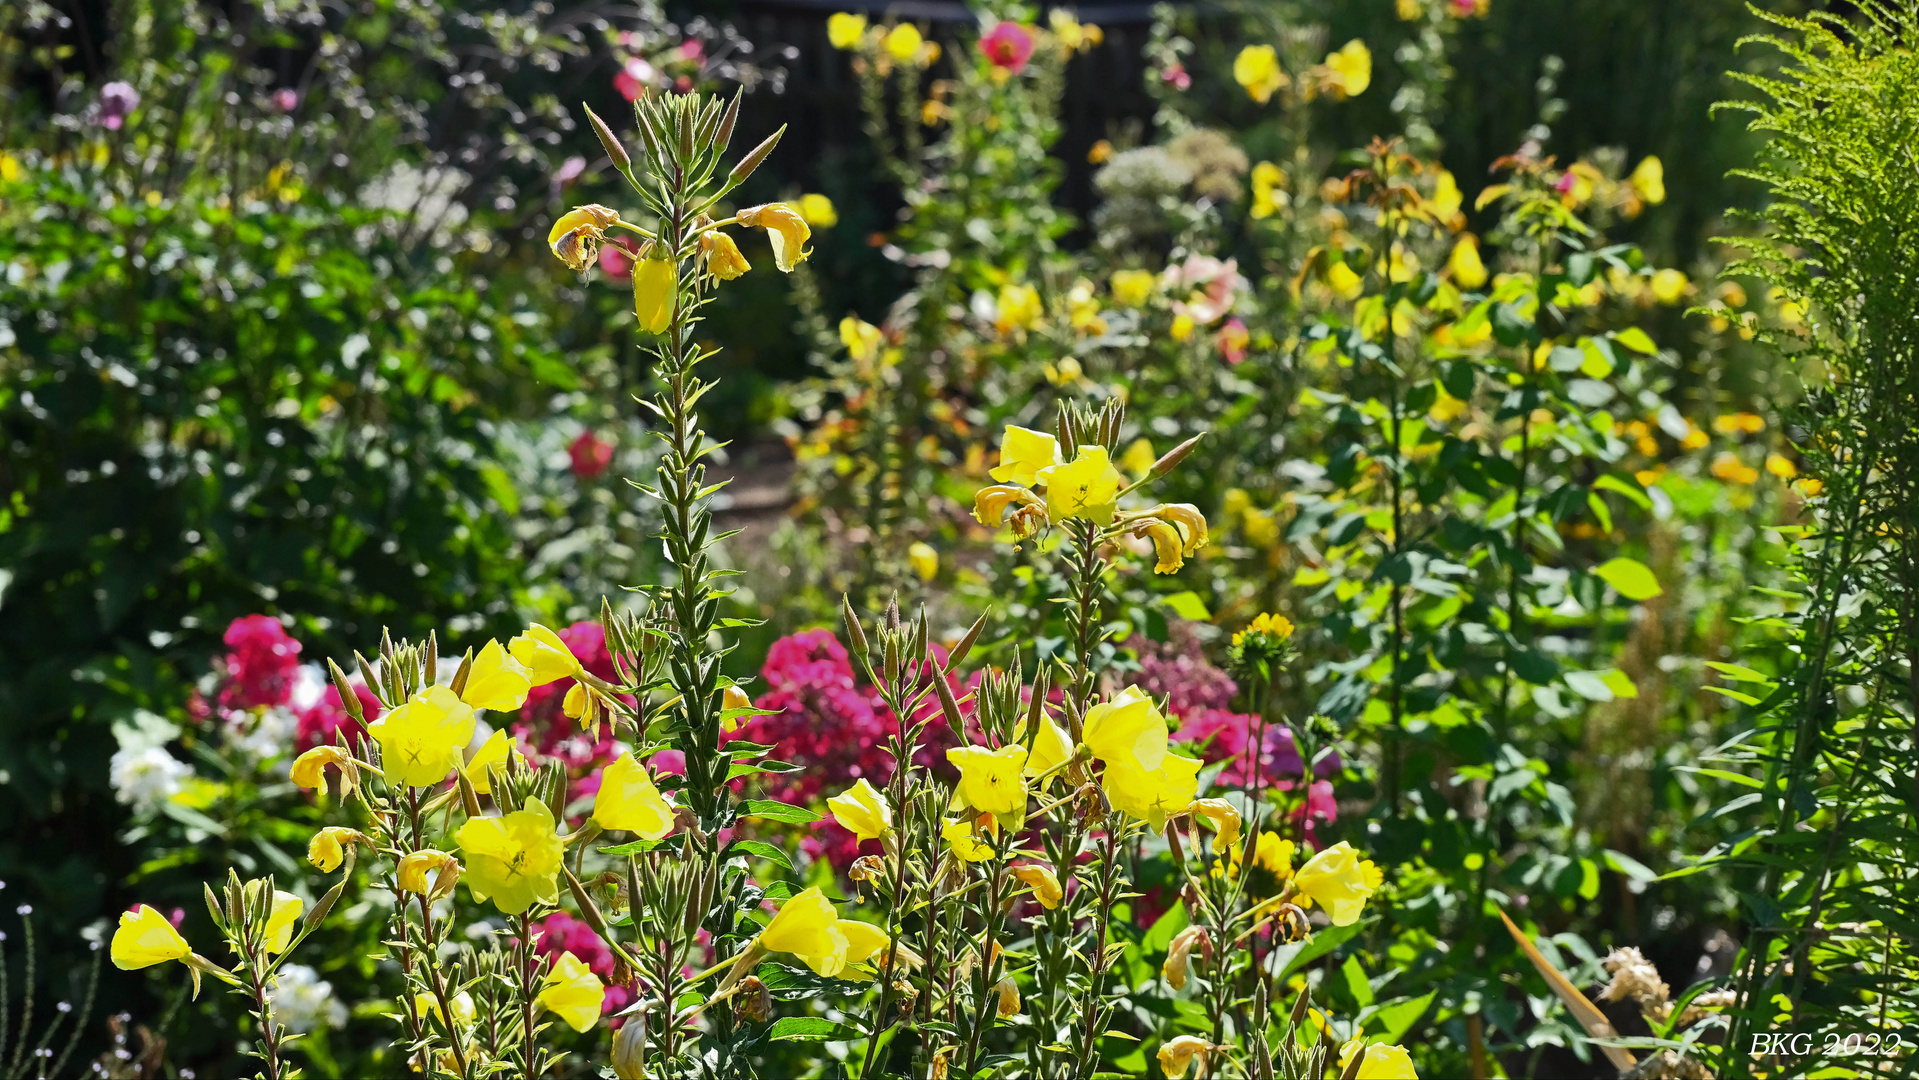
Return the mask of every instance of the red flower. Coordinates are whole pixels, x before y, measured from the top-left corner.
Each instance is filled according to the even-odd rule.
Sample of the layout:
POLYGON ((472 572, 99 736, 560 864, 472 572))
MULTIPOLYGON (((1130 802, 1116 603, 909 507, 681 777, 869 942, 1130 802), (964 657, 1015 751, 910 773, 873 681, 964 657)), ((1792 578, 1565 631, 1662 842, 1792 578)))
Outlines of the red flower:
POLYGON ((615 448, 613 444, 600 439, 594 432, 588 430, 581 433, 568 447, 571 471, 579 480, 592 480, 605 473, 611 464, 615 448))
POLYGON ((229 649, 226 664, 228 681, 219 694, 219 703, 226 708, 244 709, 284 705, 289 699, 301 644, 289 636, 277 618, 264 615, 254 615, 235 619, 222 638, 229 649))
POLYGON ((1001 20, 980 41, 981 50, 992 64, 1014 73, 1022 71, 1033 53, 1035 44, 1033 36, 1025 27, 1011 21, 1001 20))
MULTIPOLYGON (((334 745, 336 733, 345 729, 349 746, 366 735, 364 727, 354 722, 345 708, 337 687, 329 682, 321 699, 299 715, 296 733, 296 751, 303 752, 317 745, 334 745)), ((366 722, 372 722, 382 714, 381 704, 369 688, 355 683, 353 689, 359 701, 366 722)))

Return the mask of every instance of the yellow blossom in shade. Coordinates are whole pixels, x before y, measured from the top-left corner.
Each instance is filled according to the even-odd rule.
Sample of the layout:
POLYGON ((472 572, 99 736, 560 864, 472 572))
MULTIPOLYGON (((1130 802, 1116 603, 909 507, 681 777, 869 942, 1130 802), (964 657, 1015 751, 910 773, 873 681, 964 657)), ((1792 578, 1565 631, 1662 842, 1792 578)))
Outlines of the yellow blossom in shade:
POLYGON ((1720 480, 1741 485, 1749 485, 1756 482, 1760 475, 1758 471, 1747 465, 1731 452, 1722 452, 1715 458, 1710 467, 1711 474, 1720 480))
POLYGON ((999 464, 988 472, 994 480, 1030 487, 1036 483, 1038 473, 1060 463, 1058 440, 1051 434, 1015 425, 1007 425, 1002 439, 999 464))
POLYGON ((1663 203, 1666 197, 1666 190, 1664 181, 1663 162, 1656 156, 1649 155, 1640 162, 1629 176, 1628 181, 1647 204, 1656 205, 1663 203))
POLYGON ((1811 498, 1819 496, 1823 491, 1823 481, 1816 478, 1802 477, 1795 481, 1793 486, 1806 497, 1811 498))
POLYGON ((289 779, 300 788, 318 790, 326 787, 325 768, 331 766, 341 769, 343 791, 349 793, 356 787, 358 778, 358 768, 353 758, 342 747, 322 745, 311 748, 297 757, 289 769, 289 779))
POLYGON ((1408 1052, 1402 1046, 1379 1043, 1364 1046, 1360 1039, 1346 1042, 1340 1053, 1338 1063, 1341 1074, 1345 1075, 1354 1055, 1363 1049, 1364 1056, 1356 1072, 1352 1073, 1356 1080, 1419 1080, 1408 1052))
POLYGON ((1006 827, 1014 828, 1023 820, 1027 795, 1023 772, 1027 754, 1020 745, 1007 745, 994 750, 972 746, 949 748, 946 754, 949 762, 959 770, 960 776, 953 796, 952 809, 968 808, 978 814, 992 814, 1006 827))
POLYGON ((291 942, 294 932, 305 909, 305 901, 296 894, 275 890, 264 931, 264 950, 269 956, 285 951, 291 942))
POLYGON ((1354 39, 1338 50, 1329 54, 1325 60, 1327 86, 1336 96, 1344 98, 1358 96, 1369 87, 1372 75, 1372 59, 1370 51, 1360 39, 1354 39))
POLYGON ((497 640, 489 640, 475 658, 460 696, 461 700, 474 708, 496 711, 514 711, 522 707, 531 687, 530 673, 524 664, 513 658, 497 640))
POLYGON ((562 952, 546 975, 535 1002, 538 1007, 554 1013, 577 1032, 585 1032, 595 1024, 601 1015, 605 992, 604 984, 583 961, 570 952, 562 952))
POLYGON ((1268 103, 1275 92, 1287 85, 1289 80, 1280 66, 1275 48, 1269 44, 1243 47, 1235 59, 1233 69, 1235 81, 1245 89, 1251 99, 1262 105, 1268 103))
POLYGON ((879 838, 891 829, 893 824, 891 811, 880 792, 866 779, 860 779, 853 787, 826 800, 829 811, 841 826, 854 834, 859 841, 879 838))
POLYGON ((1048 516, 1055 524, 1076 517, 1101 526, 1110 525, 1113 519, 1120 490, 1125 484, 1124 478, 1113 465, 1104 447, 1082 445, 1072 462, 1050 466, 1037 473, 1036 481, 1045 486, 1048 516))
POLYGON ((1462 234, 1456 242, 1448 260, 1447 269, 1454 284, 1463 289, 1477 289, 1488 281, 1488 272, 1480 256, 1478 238, 1471 234, 1462 234))
POLYGON ((1119 763, 1138 770, 1151 771, 1159 768, 1167 752, 1168 724, 1158 707, 1144 691, 1134 686, 1128 686, 1110 700, 1091 706, 1082 723, 1083 741, 1096 757, 1110 764, 1119 763))
POLYGON ((884 343, 884 336, 879 328, 867 323, 852 314, 842 319, 839 325, 840 340, 847 349, 850 356, 856 361, 869 362, 878 356, 884 343))
POLYGON ((1042 863, 1025 863, 1011 866, 1008 870, 1014 878, 1033 889, 1034 898, 1047 910, 1056 909, 1063 899, 1063 888, 1053 868, 1042 863))
POLYGON ((893 59, 900 63, 908 63, 917 57, 924 42, 923 37, 915 25, 908 23, 901 23, 888 32, 884 40, 884 48, 893 59))
POLYGON ((907 553, 908 565, 922 581, 931 582, 939 573, 939 556, 937 550, 923 542, 915 542, 909 546, 907 553))
POLYGON ((802 219, 810 226, 816 228, 830 228, 837 224, 838 218, 835 206, 826 195, 815 193, 808 193, 801 196, 796 208, 802 219))
POLYGON ((1181 1035, 1166 1041, 1158 1050, 1157 1057, 1161 1070, 1169 1080, 1182 1080, 1197 1058, 1203 1071, 1211 1045, 1197 1036, 1181 1035))
MULTIPOLYGON (((1024 765, 1024 775, 1030 779, 1046 775, 1056 775, 1056 769, 1073 756, 1073 746, 1065 730, 1049 716, 1042 712, 1037 732, 1034 736, 1024 765)), ((1027 746, 1026 725, 1023 719, 1014 729, 1014 741, 1022 746, 1027 746)))
POLYGON ((1336 297, 1342 300, 1350 301, 1358 298, 1363 290, 1363 278, 1344 262, 1332 264, 1326 272, 1326 282, 1336 297))
POLYGON ((444 686, 429 686, 367 727, 368 733, 380 744, 386 779, 391 783, 415 787, 431 786, 444 780, 463 760, 463 751, 471 740, 476 724, 474 710, 444 686))
POLYGON ((396 866, 396 880, 400 889, 422 895, 435 900, 451 894, 460 876, 462 868, 456 858, 445 852, 428 849, 402 855, 396 866))
POLYGON ((677 265, 669 259, 647 257, 639 260, 633 268, 634 310, 640 329, 648 333, 663 334, 671 324, 678 290, 677 265))
POLYGON ((1660 270, 1653 274, 1650 281, 1650 290, 1659 303, 1670 306, 1680 303, 1690 290, 1687 275, 1680 271, 1668 268, 1660 270))
POLYGON ((309 862, 324 873, 330 873, 342 866, 348 845, 366 840, 364 836, 356 830, 344 827, 325 827, 316 832, 310 840, 307 857, 309 862))
POLYGON ((1279 167, 1270 161, 1261 161, 1252 168, 1250 178, 1253 200, 1248 214, 1255 219, 1263 219, 1269 217, 1289 204, 1291 198, 1284 189, 1285 175, 1279 167))
POLYGON ((1114 157, 1115 149, 1109 139, 1099 139, 1089 149, 1087 156, 1087 161, 1092 164, 1102 164, 1114 157))
MULTIPOLYGON (((473 1022, 477 1014, 471 995, 465 991, 460 991, 449 1002, 455 1024, 464 1026, 473 1022)), ((437 997, 428 991, 415 994, 414 1003, 416 1013, 422 1016, 434 1016, 445 1022, 437 997)))
POLYGON ((1792 480, 1797 474, 1797 468, 1790 459, 1778 453, 1773 453, 1768 455, 1765 461, 1765 467, 1766 471, 1783 480, 1792 480))
POLYGON ((1122 455, 1119 464, 1125 472, 1137 478, 1142 478, 1148 474, 1158 459, 1149 439, 1142 437, 1134 440, 1122 455))
POLYGON ((644 768, 629 751, 622 754, 602 770, 600 787, 595 799, 593 817, 604 829, 629 831, 645 840, 659 840, 668 835, 674 827, 674 812, 644 768))
POLYGON ((193 950, 163 914, 151 906, 139 905, 132 910, 122 913, 110 945, 110 958, 117 968, 124 970, 137 970, 169 961, 185 960, 193 950))
POLYGON ((1015 283, 1003 285, 998 295, 996 306, 995 329, 1002 337, 1020 330, 1033 329, 1039 325, 1044 315, 1044 309, 1036 288, 1030 285, 1015 283))
POLYGON ((538 623, 529 625, 527 632, 512 639, 509 644, 509 650, 513 656, 529 669, 532 685, 540 686, 565 678, 576 677, 582 670, 582 665, 559 636, 552 630, 538 623))
POLYGON ((806 259, 811 253, 804 245, 811 235, 811 230, 805 219, 792 207, 782 203, 773 203, 741 210, 736 217, 745 228, 764 228, 773 251, 776 266, 783 272, 790 272, 797 263, 806 259))
POLYGON ((836 49, 851 50, 858 47, 867 29, 867 20, 864 15, 842 12, 830 16, 827 23, 827 31, 830 44, 836 49))
POLYGON ((1202 763, 1197 759, 1167 752, 1159 768, 1151 770, 1136 769, 1122 762, 1108 762, 1102 778, 1102 789, 1113 809, 1145 820, 1156 831, 1164 828, 1167 817, 1190 806, 1197 792, 1197 775, 1202 763))
POLYGON ((602 205, 591 204, 575 208, 561 216, 550 229, 548 240, 552 252, 575 272, 582 271, 597 255, 604 238, 604 231, 620 220, 618 212, 602 205))
POLYGON ((995 855, 992 847, 975 836, 974 822, 949 819, 942 824, 941 836, 960 859, 969 862, 979 862, 991 859, 995 855))
POLYGON ((1113 272, 1109 280, 1111 294, 1118 305, 1128 308, 1138 308, 1144 306, 1152 296, 1158 281, 1158 276, 1144 269, 1121 269, 1113 272))
POLYGON ((505 729, 500 729, 491 734, 466 762, 465 773, 474 791, 480 794, 491 794, 491 774, 497 768, 504 769, 510 753, 516 761, 524 762, 524 758, 505 729))
POLYGON ((1692 450, 1702 448, 1710 443, 1710 437, 1688 419, 1687 424, 1687 433, 1680 441, 1680 448, 1687 450, 1692 450))
POLYGON ((563 848, 550 810, 539 800, 528 800, 523 809, 498 817, 470 819, 457 830, 456 839, 467 860, 466 879, 475 901, 484 902, 490 898, 502 912, 513 915, 524 911, 536 901, 556 904, 558 897, 556 880, 562 864, 563 848))
POLYGON ((1301 894, 1325 908, 1334 925, 1349 925, 1357 921, 1367 899, 1383 882, 1383 875, 1373 862, 1361 859, 1349 843, 1343 841, 1317 853, 1294 873, 1294 880, 1301 894))
POLYGON ((734 280, 751 270, 751 265, 741 252, 732 236, 716 230, 705 234, 699 239, 708 272, 721 280, 734 280))
POLYGON ((1217 834, 1213 844, 1215 852, 1229 850, 1236 847, 1241 832, 1242 818, 1238 809, 1231 803, 1221 799, 1195 799, 1187 809, 1197 819, 1204 819, 1211 823, 1217 834))

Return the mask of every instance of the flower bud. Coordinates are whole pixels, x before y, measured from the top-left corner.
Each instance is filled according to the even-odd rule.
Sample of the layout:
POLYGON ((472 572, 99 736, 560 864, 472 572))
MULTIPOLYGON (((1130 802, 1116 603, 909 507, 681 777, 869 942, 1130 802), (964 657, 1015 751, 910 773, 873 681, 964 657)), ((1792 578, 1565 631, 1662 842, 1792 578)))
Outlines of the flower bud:
POLYGON ((998 1016, 1003 1019, 1019 1014, 1021 1002, 1016 984, 1009 976, 1001 979, 996 986, 998 1016))
POLYGON ((598 136, 611 161, 620 172, 625 173, 630 169, 630 158, 628 154, 603 120, 588 107, 583 105, 590 125, 598 136))
POLYGON ((786 126, 782 125, 779 129, 746 155, 731 171, 728 182, 729 186, 736 186, 748 178, 770 154, 786 130, 786 126))

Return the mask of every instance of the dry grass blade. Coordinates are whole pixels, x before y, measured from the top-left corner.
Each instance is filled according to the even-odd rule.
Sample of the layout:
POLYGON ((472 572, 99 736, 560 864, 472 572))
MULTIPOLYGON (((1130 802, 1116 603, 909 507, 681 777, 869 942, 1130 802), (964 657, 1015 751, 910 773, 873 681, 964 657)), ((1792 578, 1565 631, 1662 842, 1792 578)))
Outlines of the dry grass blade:
MULTIPOLYGON (((1597 1007, 1545 958, 1529 938, 1500 910, 1500 918, 1517 943, 1556 994, 1592 1038, 1611 1038, 1618 1034, 1597 1007)), ((1636 1058, 1626 1049, 1611 1046, 1600 1047, 1615 1067, 1625 1071, 1636 1065, 1636 1058)))

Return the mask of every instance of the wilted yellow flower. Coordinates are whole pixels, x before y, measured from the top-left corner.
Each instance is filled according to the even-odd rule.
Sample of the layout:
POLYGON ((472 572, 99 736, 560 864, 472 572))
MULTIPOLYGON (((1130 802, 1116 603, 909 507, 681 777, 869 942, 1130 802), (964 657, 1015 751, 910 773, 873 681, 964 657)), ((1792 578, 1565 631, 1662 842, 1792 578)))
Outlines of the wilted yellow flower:
POLYGON ((466 879, 475 901, 484 902, 490 898, 503 913, 520 914, 537 901, 550 904, 558 902, 557 877, 562 865, 563 850, 551 811, 541 800, 529 800, 522 809, 499 817, 469 819, 460 828, 455 837, 467 860, 466 879))
POLYGON ((1032 329, 1039 325, 1045 313, 1037 289, 1030 285, 1009 283, 1002 287, 998 295, 996 308, 995 329, 1002 336, 1021 330, 1032 329))
POLYGON ((264 950, 269 956, 285 951, 291 942, 292 936, 305 909, 304 900, 296 895, 285 891, 275 890, 264 930, 264 950))
POLYGON ((708 272, 722 280, 735 280, 752 269, 749 261, 745 258, 731 235, 715 229, 701 236, 700 241, 708 272))
POLYGON ((879 328, 865 322, 853 314, 842 319, 839 325, 840 338, 852 359, 862 362, 869 362, 877 358, 884 343, 884 336, 879 328))
POLYGON ((1369 49, 1360 39, 1354 39, 1338 50, 1329 54, 1325 59, 1326 85, 1338 98, 1356 97, 1369 87, 1372 73, 1372 59, 1369 49))
POLYGON ((1236 57, 1233 70, 1235 79, 1246 91, 1251 99, 1262 105, 1270 101, 1273 94, 1290 82, 1279 64, 1275 48, 1270 45, 1255 45, 1243 48, 1236 57))
POLYGON ((1046 501, 1049 518, 1056 523, 1080 517, 1102 527, 1111 524, 1116 508, 1119 491, 1125 484, 1124 478, 1112 464, 1104 446, 1081 445, 1073 462, 1053 465, 1042 470, 1036 476, 1037 482, 1046 486, 1046 501))
POLYGON ((629 831, 646 840, 661 840, 674 829, 674 813, 643 765, 628 750, 602 770, 600 787, 594 802, 593 817, 604 829, 629 831))
POLYGON ((1102 777, 1102 789, 1113 809, 1143 819, 1156 831, 1164 828, 1167 817, 1191 805, 1197 792, 1197 775, 1201 765, 1200 760, 1170 753, 1164 755, 1158 768, 1149 770, 1135 768, 1121 761, 1108 762, 1102 777))
POLYGON ((1149 771, 1159 768, 1167 752, 1168 723, 1158 707, 1144 691, 1135 686, 1128 686, 1111 699, 1092 706, 1087 712, 1082 725, 1083 741, 1096 757, 1110 764, 1119 763, 1135 769, 1149 771))
POLYGON ((1363 278, 1343 261, 1329 267, 1326 273, 1326 282, 1337 298, 1348 301, 1357 299, 1363 291, 1363 278))
POLYGON ((1187 809, 1196 819, 1203 818, 1211 823, 1217 834, 1213 844, 1215 852, 1236 848, 1241 833, 1242 819, 1240 812, 1233 804, 1221 799, 1206 798, 1193 801, 1187 809))
MULTIPOLYGON (((1364 1057, 1354 1075, 1357 1080, 1419 1080, 1407 1050, 1398 1045, 1377 1043, 1363 1046, 1364 1057)), ((1361 1052, 1363 1040, 1353 1040, 1345 1044, 1341 1051, 1338 1064, 1342 1074, 1348 1068, 1355 1053, 1361 1052)))
POLYGON ((1797 468, 1790 459, 1778 453, 1770 453, 1766 459, 1765 464, 1766 471, 1784 480, 1792 480, 1797 474, 1797 468))
POLYGON ((1649 155, 1635 167, 1628 181, 1646 203, 1653 205, 1662 204, 1666 196, 1662 161, 1657 156, 1649 155))
POLYGON ((1162 1044, 1156 1056, 1162 1071, 1169 1080, 1182 1080, 1195 1061, 1199 1062, 1203 1072, 1211 1047, 1205 1040, 1191 1035, 1182 1035, 1171 1039, 1162 1044))
POLYGON ((427 849, 403 855, 396 865, 396 879, 400 889, 435 899, 451 894, 462 869, 457 859, 449 853, 427 849))
POLYGON ((531 686, 531 678, 527 667, 507 653, 497 640, 489 640, 474 660, 459 699, 474 708, 498 711, 515 711, 523 706, 531 686))
POLYGON ((893 824, 891 810, 880 792, 866 779, 862 778, 846 791, 827 800, 828 809, 840 826, 855 834, 859 842, 879 838, 891 829, 893 824))
POLYGON ((1141 269, 1121 269, 1113 272, 1109 280, 1110 289, 1116 303, 1126 308, 1140 308, 1149 300, 1155 289, 1158 278, 1152 272, 1141 269))
POLYGON ((1184 558, 1179 531, 1170 524, 1150 517, 1138 519, 1133 525, 1132 535, 1152 541, 1155 558, 1154 573, 1159 574, 1174 574, 1183 567, 1184 558))
POLYGON ((1252 168, 1250 178, 1253 200, 1249 213, 1253 219, 1265 219, 1289 204, 1290 197, 1283 187, 1286 177, 1282 170, 1271 161, 1261 161, 1252 168))
POLYGON ((1167 957, 1162 966, 1162 976, 1174 991, 1182 990, 1186 984, 1192 949, 1199 947, 1204 958, 1211 959, 1212 947, 1209 932, 1203 926, 1188 926, 1177 933, 1169 944, 1167 957))
POLYGON ((958 769, 960 774, 950 809, 969 809, 976 814, 990 814, 999 819, 1004 827, 1016 828, 1024 818, 1027 794, 1023 772, 1027 754, 1020 745, 1007 745, 994 750, 973 746, 954 747, 947 750, 948 761, 958 769))
POLYGON ((921 49, 924 39, 917 27, 910 23, 901 23, 894 27, 884 38, 884 47, 890 56, 899 63, 909 63, 917 57, 921 49))
POLYGON ((907 556, 909 565, 921 580, 931 582, 939 573, 939 556, 937 550, 923 542, 915 542, 908 547, 907 556))
POLYGON ((1041 863, 1024 863, 1011 866, 1008 870, 1014 878, 1033 889, 1034 897, 1046 910, 1056 909, 1063 899, 1063 888, 1053 868, 1041 863))
POLYGON ((1295 872, 1294 879, 1300 894, 1325 907, 1334 925, 1349 925, 1356 921, 1367 899, 1383 882, 1383 875, 1373 862, 1361 859, 1348 842, 1341 842, 1319 852, 1295 872))
POLYGON ((997 998, 996 1012, 999 1017, 1004 1019, 1018 1014, 1022 1005, 1016 984, 1010 977, 1004 977, 996 984, 994 992, 997 998))
POLYGON ((324 788, 326 784, 324 769, 329 765, 341 770, 343 793, 350 794, 357 786, 359 771, 356 761, 342 747, 323 745, 313 747, 297 757, 290 768, 289 777, 297 787, 313 790, 324 788))
POLYGON ((830 15, 827 24, 828 40, 835 49, 850 50, 856 48, 864 36, 867 26, 867 20, 864 15, 843 12, 830 15))
POLYGON ((1045 523, 1045 502, 1024 487, 1010 484, 985 486, 977 494, 973 516, 982 524, 990 528, 998 528, 1011 517, 1010 526, 1017 537, 1029 536, 1045 523))
POLYGON ((1454 246, 1448 261, 1448 272, 1454 284, 1463 289, 1477 289, 1488 281, 1488 272, 1480 256, 1478 238, 1471 233, 1460 235, 1454 246))
POLYGON ((620 220, 619 212, 601 205, 591 204, 574 208, 557 220, 550 230, 548 240, 550 248, 558 258, 576 272, 580 272, 597 256, 599 247, 604 241, 604 231, 620 220))
POLYGON ((583 961, 570 952, 562 952, 544 979, 542 988, 534 1001, 538 1007, 556 1014, 577 1032, 584 1032, 591 1028, 601 1015, 605 992, 604 984, 583 961))
POLYGON ((836 209, 829 197, 816 193, 802 194, 797 207, 798 213, 806 224, 815 228, 830 228, 837 224, 838 220, 836 209))
POLYGON ((1061 463, 1057 438, 1044 432, 1009 424, 1006 428, 1001 443, 999 464, 988 472, 994 480, 1030 487, 1036 483, 1039 472, 1061 463))
POLYGON ((736 215, 740 224, 749 228, 764 228, 773 251, 776 265, 782 272, 790 272, 797 263, 806 259, 811 253, 804 246, 811 235, 811 228, 794 208, 782 203, 771 203, 742 210, 736 215))
POLYGON ((949 820, 943 823, 941 836, 959 858, 970 863, 989 860, 995 855, 992 847, 975 836, 974 823, 968 820, 949 820))
POLYGON ((1690 288, 1687 275, 1675 269, 1667 268, 1658 271, 1651 276, 1650 289, 1660 304, 1671 306, 1680 303, 1686 296, 1690 288))
POLYGON ((425 787, 440 783, 462 762, 464 749, 471 740, 476 724, 474 710, 444 686, 432 685, 417 693, 408 701, 367 726, 368 733, 381 745, 383 765, 388 782, 415 787, 425 787))
POLYGON ((344 860, 347 845, 358 842, 366 842, 366 838, 359 831, 346 827, 325 827, 316 832, 310 840, 307 857, 309 862, 324 873, 330 873, 339 868, 344 860))
POLYGON ((583 670, 581 664, 558 634, 543 625, 537 623, 529 625, 527 632, 512 639, 509 644, 510 653, 529 670, 532 685, 540 686, 565 678, 576 677, 583 670))
POLYGON ((678 292, 677 266, 673 261, 663 258, 643 257, 636 262, 632 271, 634 295, 634 310, 640 329, 648 333, 663 334, 671 324, 678 292))
POLYGON ((137 970, 169 961, 185 960, 193 950, 163 914, 151 906, 139 905, 132 910, 122 913, 110 945, 110 958, 117 968, 124 970, 137 970))

